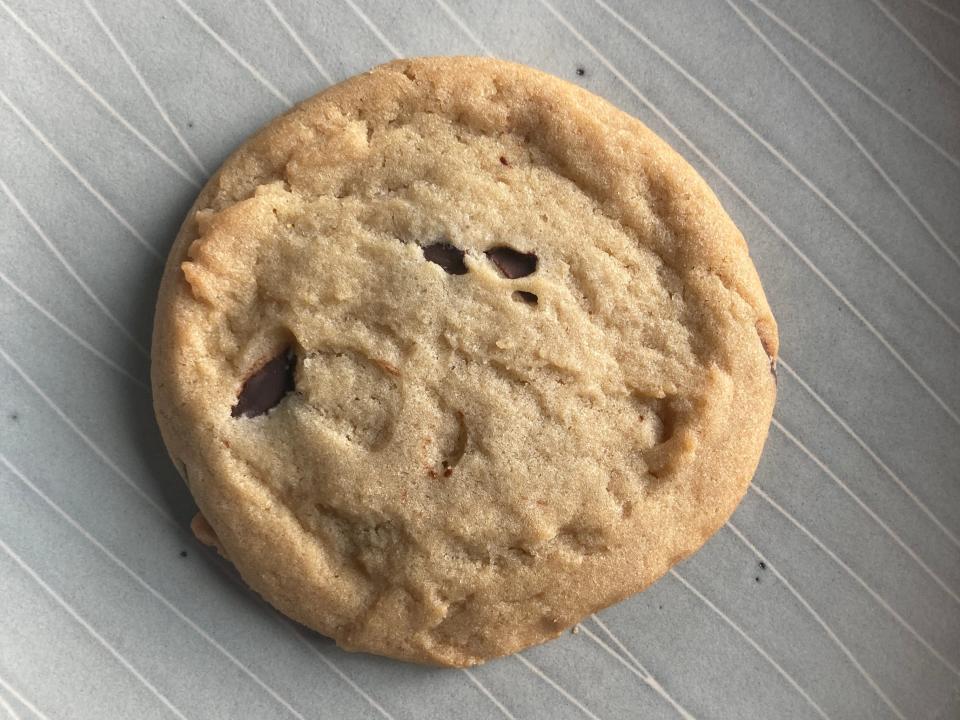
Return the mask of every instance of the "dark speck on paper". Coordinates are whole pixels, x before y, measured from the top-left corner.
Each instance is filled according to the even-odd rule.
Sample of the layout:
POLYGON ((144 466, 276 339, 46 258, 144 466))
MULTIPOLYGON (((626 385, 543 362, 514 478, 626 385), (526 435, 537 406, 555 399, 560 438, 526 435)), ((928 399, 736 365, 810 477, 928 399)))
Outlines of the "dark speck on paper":
POLYGON ((188 554, 186 550, 181 550, 183 551, 180 551, 179 555, 181 558, 185 558, 189 555, 188 554))
POLYGON ((579 65, 576 69, 576 75, 581 77, 585 75, 586 71, 584 67, 579 65))

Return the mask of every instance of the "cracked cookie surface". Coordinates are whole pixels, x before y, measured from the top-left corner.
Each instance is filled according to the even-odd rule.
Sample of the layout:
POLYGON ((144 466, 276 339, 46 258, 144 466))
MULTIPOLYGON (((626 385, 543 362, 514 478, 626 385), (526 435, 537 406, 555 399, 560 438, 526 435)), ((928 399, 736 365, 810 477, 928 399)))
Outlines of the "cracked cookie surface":
POLYGON ((742 237, 699 176, 643 124, 576 86, 522 66, 481 58, 424 58, 391 63, 329 89, 272 122, 240 147, 203 189, 172 249, 158 300, 152 367, 156 411, 165 442, 203 512, 202 535, 233 561, 248 584, 281 611, 350 648, 444 665, 470 665, 549 639, 588 614, 644 588, 697 548, 726 521, 747 488, 760 456, 775 398, 776 327, 742 237))

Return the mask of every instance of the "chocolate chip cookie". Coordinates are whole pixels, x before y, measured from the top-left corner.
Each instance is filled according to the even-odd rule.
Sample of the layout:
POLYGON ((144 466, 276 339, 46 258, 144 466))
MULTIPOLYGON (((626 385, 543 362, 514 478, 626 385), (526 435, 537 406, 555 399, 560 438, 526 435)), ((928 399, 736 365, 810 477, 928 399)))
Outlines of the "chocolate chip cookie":
POLYGON ((481 58, 426 58, 394 62, 330 88, 279 117, 244 143, 205 186, 176 239, 163 278, 155 323, 152 372, 157 416, 167 446, 201 509, 195 532, 230 558, 250 586, 281 611, 352 649, 440 665, 467 666, 550 639, 586 615, 643 589, 704 543, 729 517, 751 481, 765 439, 775 398, 776 326, 742 236, 696 171, 640 122, 579 87, 523 66, 481 58))

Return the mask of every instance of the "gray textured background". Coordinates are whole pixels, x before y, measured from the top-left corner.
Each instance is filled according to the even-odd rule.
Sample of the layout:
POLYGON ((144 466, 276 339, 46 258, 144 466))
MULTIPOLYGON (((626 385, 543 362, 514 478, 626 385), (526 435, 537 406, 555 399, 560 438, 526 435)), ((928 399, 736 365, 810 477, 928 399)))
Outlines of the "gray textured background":
POLYGON ((960 718, 960 81, 960 3, 955 0, 727 0, 629 3, 625 0, 377 3, 372 0, 169 0, 130 2, 0 0, 0 718, 544 717, 560 718, 960 718), (340 651, 329 642, 285 621, 237 584, 231 570, 197 546, 186 530, 192 504, 160 446, 146 388, 152 307, 163 255, 201 182, 240 140, 287 105, 393 55, 485 53, 522 61, 578 82, 646 121, 701 171, 746 235, 781 328, 783 357, 776 420, 754 485, 731 522, 699 553, 647 592, 586 621, 579 633, 468 672, 438 671, 340 651))

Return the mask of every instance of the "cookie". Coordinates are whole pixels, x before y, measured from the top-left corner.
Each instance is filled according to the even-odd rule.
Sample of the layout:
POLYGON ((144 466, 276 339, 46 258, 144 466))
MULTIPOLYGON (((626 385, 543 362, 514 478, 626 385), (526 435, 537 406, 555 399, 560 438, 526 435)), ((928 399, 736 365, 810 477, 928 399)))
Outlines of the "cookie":
POLYGON ((703 544, 729 518, 752 478, 766 437, 775 397, 776 326, 742 236, 697 173, 643 124, 583 89, 532 69, 496 60, 460 57, 396 61, 332 87, 276 119, 237 149, 201 192, 171 250, 159 296, 154 332, 152 376, 157 417, 168 448, 202 511, 194 524, 198 536, 219 547, 250 586, 283 613, 352 649, 439 665, 468 666, 545 641, 587 615, 643 589, 703 544))

